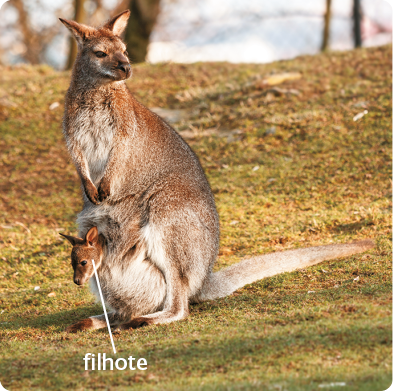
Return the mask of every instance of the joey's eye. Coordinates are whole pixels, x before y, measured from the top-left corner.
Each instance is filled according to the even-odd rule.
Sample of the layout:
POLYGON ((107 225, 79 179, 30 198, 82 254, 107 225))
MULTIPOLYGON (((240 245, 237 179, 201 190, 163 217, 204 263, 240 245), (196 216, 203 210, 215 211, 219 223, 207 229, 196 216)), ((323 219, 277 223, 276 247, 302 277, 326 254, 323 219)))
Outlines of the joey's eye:
POLYGON ((81 264, 83 266, 85 266, 87 263, 87 261, 82 261, 81 264))
POLYGON ((102 58, 107 56, 107 54, 101 51, 97 51, 96 53, 95 51, 95 54, 98 58, 102 58))

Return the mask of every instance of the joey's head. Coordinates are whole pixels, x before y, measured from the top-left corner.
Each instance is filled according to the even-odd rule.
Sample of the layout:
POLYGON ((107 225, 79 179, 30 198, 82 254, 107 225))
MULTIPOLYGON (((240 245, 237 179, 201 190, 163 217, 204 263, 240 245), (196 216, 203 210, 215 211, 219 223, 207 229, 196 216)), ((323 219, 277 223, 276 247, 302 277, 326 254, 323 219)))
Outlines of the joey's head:
POLYGON ((71 32, 77 41, 78 49, 78 54, 74 66, 74 76, 81 77, 84 82, 91 82, 94 84, 106 84, 111 82, 125 80, 131 76, 131 67, 125 45, 120 36, 126 27, 130 13, 131 11, 127 10, 114 17, 101 27, 96 28, 77 23, 77 22, 60 18, 60 20, 71 32))
POLYGON ((89 230, 84 239, 63 234, 60 234, 64 237, 72 244, 71 260, 74 273, 73 279, 75 284, 82 285, 92 277, 94 273, 94 269, 92 261, 93 258, 97 269, 100 267, 102 261, 105 241, 104 235, 98 233, 97 227, 94 227, 89 230))

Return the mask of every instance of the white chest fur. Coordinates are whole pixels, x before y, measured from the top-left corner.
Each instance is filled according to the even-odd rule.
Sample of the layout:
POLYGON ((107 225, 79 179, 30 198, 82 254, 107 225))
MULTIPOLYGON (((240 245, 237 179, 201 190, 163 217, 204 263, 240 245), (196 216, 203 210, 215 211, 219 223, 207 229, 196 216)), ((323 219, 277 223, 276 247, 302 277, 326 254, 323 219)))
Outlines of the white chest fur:
POLYGON ((97 185, 103 176, 113 145, 114 134, 113 121, 108 110, 105 108, 98 108, 93 112, 90 110, 82 111, 76 119, 75 128, 76 129, 75 136, 76 141, 79 145, 86 160, 89 168, 90 178, 95 185, 97 185))

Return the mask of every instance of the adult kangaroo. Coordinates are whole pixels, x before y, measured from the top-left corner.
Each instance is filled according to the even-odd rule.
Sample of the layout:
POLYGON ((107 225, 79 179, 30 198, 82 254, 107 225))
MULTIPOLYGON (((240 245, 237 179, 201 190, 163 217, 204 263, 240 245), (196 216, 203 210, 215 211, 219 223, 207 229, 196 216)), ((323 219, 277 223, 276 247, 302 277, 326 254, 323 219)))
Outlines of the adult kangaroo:
MULTIPOLYGON (((98 29, 67 20, 60 19, 76 38, 78 45, 78 54, 73 68, 70 86, 66 96, 63 127, 67 146, 81 180, 84 200, 83 210, 78 217, 79 236, 85 239, 69 238, 76 246, 89 245, 85 235, 95 225, 106 241, 99 273, 104 299, 113 310, 110 315, 111 323, 125 329, 151 324, 166 323, 185 318, 188 314, 189 303, 227 296, 244 285, 268 276, 316 264, 325 260, 359 253, 373 247, 370 240, 349 244, 340 244, 307 248, 253 257, 216 273, 211 271, 218 254, 219 240, 219 221, 212 192, 198 159, 186 142, 164 120, 137 101, 126 87, 125 80, 131 76, 131 68, 125 46, 120 37, 127 24, 130 12, 125 10, 98 29)), ((101 315, 83 320, 69 327, 68 331, 105 327, 105 318, 101 315)))

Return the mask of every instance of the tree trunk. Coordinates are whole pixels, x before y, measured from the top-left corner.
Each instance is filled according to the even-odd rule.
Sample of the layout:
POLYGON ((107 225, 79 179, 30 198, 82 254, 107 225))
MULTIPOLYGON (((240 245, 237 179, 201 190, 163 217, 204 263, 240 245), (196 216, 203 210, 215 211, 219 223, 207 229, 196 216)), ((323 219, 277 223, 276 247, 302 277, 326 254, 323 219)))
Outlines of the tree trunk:
POLYGON ((40 64, 41 47, 37 38, 37 34, 33 30, 31 26, 29 16, 24 4, 23 0, 14 0, 12 4, 17 9, 19 16, 18 25, 22 34, 24 43, 26 47, 26 51, 23 55, 24 59, 31 64, 40 64))
POLYGON ((136 63, 145 61, 150 35, 156 22, 159 11, 159 0, 131 0, 131 13, 125 34, 125 40, 127 44, 127 51, 132 62, 136 63))
POLYGON ((330 22, 331 18, 331 0, 326 0, 326 10, 324 18, 324 23, 323 40, 321 49, 322 51, 326 51, 328 49, 329 43, 330 22))
POLYGON ((354 0, 353 16, 354 22, 354 40, 355 46, 356 48, 361 47, 362 42, 361 37, 361 17, 360 0, 354 0))
MULTIPOLYGON (((75 9, 74 20, 79 23, 83 23, 85 22, 86 14, 85 10, 84 5, 85 0, 74 0, 74 5, 75 9)), ((70 39, 70 48, 67 62, 66 69, 71 69, 73 65, 76 58, 77 52, 77 45, 75 40, 73 36, 71 36, 70 39)))

